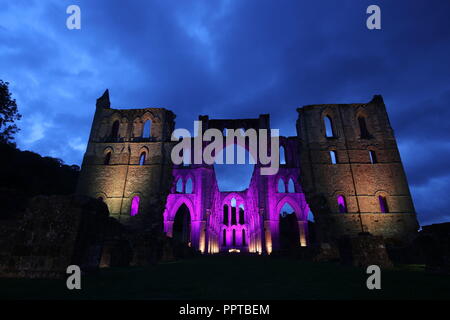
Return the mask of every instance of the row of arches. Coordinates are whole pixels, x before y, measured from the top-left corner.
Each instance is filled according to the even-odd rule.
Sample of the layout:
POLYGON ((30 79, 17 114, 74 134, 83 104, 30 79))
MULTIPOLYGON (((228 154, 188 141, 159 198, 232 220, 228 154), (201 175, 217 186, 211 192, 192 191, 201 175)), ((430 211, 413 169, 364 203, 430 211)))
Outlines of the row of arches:
POLYGON ((283 178, 280 178, 278 181, 278 189, 277 187, 278 193, 295 193, 296 191, 295 185, 293 179, 291 178, 289 179, 287 185, 286 182, 283 178))
POLYGON ((191 178, 188 178, 186 181, 181 177, 176 180, 175 189, 175 193, 184 193, 189 194, 193 193, 194 188, 193 183, 191 178))
MULTIPOLYGON (((339 213, 348 213, 348 210, 345 196, 343 195, 337 195, 337 199, 336 197, 339 213)), ((389 209, 387 200, 386 196, 382 195, 379 195, 378 197, 379 209, 381 213, 389 213, 389 209)))
MULTIPOLYGON (((330 150, 329 153, 330 158, 330 162, 331 164, 335 164, 339 163, 339 160, 338 155, 336 150, 330 150)), ((369 160, 371 164, 375 164, 378 163, 377 155, 375 151, 373 150, 368 150, 368 152, 369 160)))
MULTIPOLYGON (((328 114, 323 117, 323 121, 325 132, 325 137, 330 138, 336 138, 337 136, 336 132, 331 115, 328 114)), ((373 136, 369 132, 366 120, 366 116, 360 113, 357 117, 358 127, 359 125, 360 138, 363 139, 369 139, 373 136)))
POLYGON ((246 223, 244 207, 242 203, 238 208, 235 206, 228 206, 228 204, 224 204, 223 209, 223 218, 222 223, 227 226, 232 225, 243 225, 246 223))
POLYGON ((225 247, 229 246, 236 247, 240 246, 243 247, 247 246, 246 232, 244 228, 239 232, 237 229, 233 228, 232 230, 231 228, 231 242, 229 238, 228 240, 227 233, 227 229, 223 229, 222 234, 222 246, 225 247), (241 239, 237 239, 238 232, 239 234, 240 232, 239 237, 241 239))
MULTIPOLYGON (((231 206, 231 225, 244 225, 246 223, 245 218, 244 206, 240 204, 238 212, 236 207, 231 206)), ((136 195, 132 198, 131 202, 130 211, 130 216, 135 216, 139 214, 140 204, 140 197, 136 195)), ((340 213, 348 213, 348 210, 345 195, 337 195, 337 199, 338 209, 340 213)), ((378 199, 380 211, 382 213, 389 213, 389 209, 386 196, 380 195, 379 194, 378 199)), ((280 211, 281 217, 295 213, 294 209, 286 202, 280 211)), ((223 225, 230 226, 229 211, 229 207, 226 203, 223 208, 223 225)), ((98 198, 103 201, 105 200, 101 197, 98 198)), ((183 204, 186 208, 189 214, 189 209, 183 204)))
MULTIPOLYGON (((111 165, 112 150, 107 149, 103 159, 103 164, 106 165, 111 165)), ((140 166, 145 165, 147 158, 147 151, 141 151, 141 154, 140 152, 138 163, 140 166)))
MULTIPOLYGON (((140 137, 143 138, 151 138, 151 134, 152 122, 150 119, 145 121, 143 126, 141 130, 140 137)), ((110 138, 112 139, 116 139, 120 137, 119 133, 120 131, 120 127, 121 125, 120 120, 117 120, 113 122, 110 133, 110 138)))

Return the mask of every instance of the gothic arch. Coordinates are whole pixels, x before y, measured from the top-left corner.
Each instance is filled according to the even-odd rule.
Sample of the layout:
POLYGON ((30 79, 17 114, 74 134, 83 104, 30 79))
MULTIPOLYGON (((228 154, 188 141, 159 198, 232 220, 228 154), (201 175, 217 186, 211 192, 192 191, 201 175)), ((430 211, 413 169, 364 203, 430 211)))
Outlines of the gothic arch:
POLYGON ((238 208, 240 204, 243 204, 245 209, 246 205, 246 203, 243 197, 237 193, 235 192, 230 192, 222 201, 222 208, 224 204, 231 206, 231 201, 234 197, 236 200, 236 208, 238 208))
POLYGON ((320 118, 321 127, 320 125, 322 136, 330 138, 335 138, 339 136, 339 132, 337 124, 338 120, 335 113, 333 109, 329 107, 327 107, 320 113, 321 119, 320 118), (331 129, 331 135, 327 135, 326 125, 327 117, 330 121, 331 129))
POLYGON ((178 198, 175 203, 170 210, 169 214, 168 215, 167 220, 174 221, 175 217, 175 215, 182 204, 185 204, 189 210, 190 211, 190 215, 191 221, 199 219, 194 209, 194 205, 190 199, 186 196, 181 196, 183 197, 178 198))
POLYGON ((299 220, 306 220, 306 216, 305 218, 303 212, 300 207, 297 203, 294 198, 293 198, 289 195, 288 195, 279 200, 276 206, 275 212, 271 214, 273 215, 271 219, 274 220, 279 220, 279 217, 280 211, 285 204, 288 203, 294 210, 298 221, 299 220))
POLYGON ((356 109, 354 121, 355 121, 355 125, 354 127, 356 132, 355 133, 357 137, 368 138, 370 138, 374 130, 373 123, 373 117, 369 117, 369 113, 367 111, 364 107, 361 106, 356 109), (362 132, 363 129, 362 126, 365 127, 366 132, 362 132), (364 120, 359 120, 362 119, 364 120))
POLYGON ((149 157, 149 151, 148 147, 144 146, 143 146, 139 149, 138 156, 140 156, 144 151, 146 154, 146 159, 150 158, 149 157))

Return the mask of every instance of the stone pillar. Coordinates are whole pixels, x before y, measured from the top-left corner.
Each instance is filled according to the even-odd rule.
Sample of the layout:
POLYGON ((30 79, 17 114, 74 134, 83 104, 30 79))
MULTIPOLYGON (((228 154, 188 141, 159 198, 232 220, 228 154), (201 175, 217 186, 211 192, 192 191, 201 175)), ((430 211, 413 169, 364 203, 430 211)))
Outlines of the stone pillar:
POLYGON ((267 253, 270 254, 272 253, 273 249, 272 242, 271 229, 270 225, 270 221, 264 221, 265 239, 265 248, 267 253))
POLYGON ((200 250, 200 234, 202 225, 202 221, 198 220, 199 221, 192 221, 191 226, 191 247, 197 250, 200 250))
POLYGON ((275 251, 280 249, 280 245, 279 228, 279 220, 270 220, 270 228, 272 243, 272 251, 275 251))
POLYGON ((164 231, 168 237, 173 237, 173 225, 174 221, 165 221, 164 224, 164 231))
POLYGON ((306 221, 298 221, 299 232, 300 244, 301 247, 306 247, 308 243, 308 228, 307 230, 308 222, 306 221))
POLYGON ((200 231, 199 238, 199 249, 201 253, 205 253, 206 233, 205 235, 206 222, 204 221, 200 221, 199 226, 200 231))

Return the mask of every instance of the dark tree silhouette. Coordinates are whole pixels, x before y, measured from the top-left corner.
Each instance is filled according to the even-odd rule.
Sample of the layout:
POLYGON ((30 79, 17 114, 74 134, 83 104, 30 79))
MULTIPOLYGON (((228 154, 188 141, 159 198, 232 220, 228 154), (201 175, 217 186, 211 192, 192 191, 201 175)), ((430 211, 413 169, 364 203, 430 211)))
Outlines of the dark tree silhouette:
POLYGON ((26 208, 28 200, 33 197, 39 195, 64 195, 73 194, 75 191, 80 168, 75 165, 65 165, 62 160, 50 157, 43 157, 36 153, 28 151, 22 151, 18 149, 12 144, 0 143, 0 220, 7 219, 20 218, 20 214, 26 208))
POLYGON ((18 112, 18 110, 15 99, 12 99, 11 94, 8 87, 9 83, 2 80, 0 80, 0 143, 14 144, 13 139, 14 139, 13 135, 19 131, 19 129, 15 123, 16 120, 20 120, 21 116, 18 112))

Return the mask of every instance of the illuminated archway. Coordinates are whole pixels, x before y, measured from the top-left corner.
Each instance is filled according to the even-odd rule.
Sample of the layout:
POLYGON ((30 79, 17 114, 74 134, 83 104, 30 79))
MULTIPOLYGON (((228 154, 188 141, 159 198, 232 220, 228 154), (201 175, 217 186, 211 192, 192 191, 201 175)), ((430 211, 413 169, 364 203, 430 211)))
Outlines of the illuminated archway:
POLYGON ((297 217, 294 208, 288 203, 290 202, 285 202, 283 206, 280 210, 279 215, 280 215, 279 220, 280 250, 290 250, 298 247, 300 243, 300 237, 297 217))
POLYGON ((176 213, 173 225, 172 236, 174 240, 183 243, 190 245, 191 241, 191 217, 190 212, 188 207, 183 203, 178 209, 176 213))

